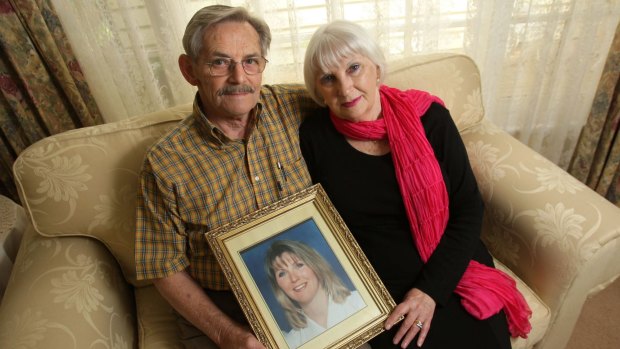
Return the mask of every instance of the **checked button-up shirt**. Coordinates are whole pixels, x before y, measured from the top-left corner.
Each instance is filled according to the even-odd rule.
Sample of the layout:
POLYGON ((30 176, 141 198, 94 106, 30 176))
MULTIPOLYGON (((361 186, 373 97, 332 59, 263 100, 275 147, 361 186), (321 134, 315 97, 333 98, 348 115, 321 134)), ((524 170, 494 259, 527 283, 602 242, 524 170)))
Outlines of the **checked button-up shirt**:
POLYGON ((193 113, 152 146, 146 155, 141 172, 136 215, 136 266, 138 279, 163 278, 185 269, 202 287, 215 290, 229 289, 226 279, 204 235, 209 231, 310 186, 311 180, 299 148, 298 128, 303 118, 317 111, 317 107, 301 85, 262 86, 259 103, 253 111, 251 130, 246 140, 230 140, 201 113, 198 95, 194 103, 193 113))

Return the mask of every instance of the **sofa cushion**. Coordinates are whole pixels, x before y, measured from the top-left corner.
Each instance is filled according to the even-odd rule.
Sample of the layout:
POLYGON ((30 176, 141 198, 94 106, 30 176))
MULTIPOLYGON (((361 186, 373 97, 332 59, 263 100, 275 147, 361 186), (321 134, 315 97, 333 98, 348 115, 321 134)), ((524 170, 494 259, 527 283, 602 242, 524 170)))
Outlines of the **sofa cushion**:
POLYGON ((113 123, 73 130, 46 138, 34 144, 22 152, 14 164, 14 172, 19 193, 24 207, 30 216, 36 231, 44 236, 83 235, 91 236, 103 242, 118 261, 127 280, 134 285, 145 283, 136 281, 134 257, 135 219, 135 205, 138 177, 144 154, 147 148, 170 128, 191 112, 191 104, 113 123))
POLYGON ((7 197, 0 195, 0 300, 1 300, 8 282, 19 246, 22 238, 23 232, 28 224, 26 215, 24 209, 7 197))
POLYGON ((27 225, 21 246, 16 258, 9 285, 4 296, 0 313, 0 348, 134 348, 136 344, 134 306, 131 287, 126 283, 118 265, 111 256, 107 248, 92 238, 79 237, 45 238, 36 233, 31 225, 27 225))
POLYGON ((464 130, 480 122, 484 116, 484 112, 481 91, 480 73, 474 61, 465 55, 438 53, 438 54, 414 56, 401 61, 393 62, 388 65, 388 72, 385 84, 402 89, 417 89, 427 91, 441 98, 450 112, 459 130, 464 130))
POLYGON ((504 272, 510 276, 516 281, 518 290, 521 292, 532 311, 532 316, 530 319, 532 329, 527 338, 511 338, 512 345, 512 349, 523 349, 530 348, 536 343, 540 341, 546 332, 550 324, 551 314, 550 310, 534 292, 526 284, 504 265, 494 258, 494 261, 496 268, 504 272))

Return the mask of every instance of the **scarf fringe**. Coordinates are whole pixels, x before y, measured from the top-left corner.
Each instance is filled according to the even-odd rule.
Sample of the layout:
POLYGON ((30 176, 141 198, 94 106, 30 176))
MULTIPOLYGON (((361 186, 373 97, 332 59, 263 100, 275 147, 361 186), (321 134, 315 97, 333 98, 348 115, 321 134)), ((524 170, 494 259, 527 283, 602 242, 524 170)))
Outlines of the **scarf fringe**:
POLYGON ((462 297, 461 302, 463 306, 470 314, 478 319, 486 319, 504 309, 508 322, 510 332, 512 337, 521 337, 526 339, 531 329, 531 325, 529 321, 532 313, 525 299, 520 292, 516 291, 516 282, 508 275, 502 271, 482 264, 475 261, 471 261, 456 289, 456 293, 462 297), (487 287, 491 282, 495 286, 487 287))

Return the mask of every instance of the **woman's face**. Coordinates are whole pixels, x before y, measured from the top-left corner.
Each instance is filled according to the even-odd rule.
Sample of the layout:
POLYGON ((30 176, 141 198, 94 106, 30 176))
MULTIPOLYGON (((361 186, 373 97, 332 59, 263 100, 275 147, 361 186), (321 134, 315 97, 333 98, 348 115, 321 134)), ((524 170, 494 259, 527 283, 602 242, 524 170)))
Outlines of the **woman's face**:
POLYGON ((379 89, 379 68, 368 58, 358 54, 341 59, 338 65, 325 72, 319 72, 316 77, 316 91, 323 99, 325 103, 337 117, 355 122, 376 120, 381 112, 379 89))
POLYGON ((314 271, 302 260, 295 254, 285 252, 276 258, 273 264, 275 276, 278 286, 282 289, 287 296, 298 303, 302 306, 313 300, 320 287, 318 278, 314 271))

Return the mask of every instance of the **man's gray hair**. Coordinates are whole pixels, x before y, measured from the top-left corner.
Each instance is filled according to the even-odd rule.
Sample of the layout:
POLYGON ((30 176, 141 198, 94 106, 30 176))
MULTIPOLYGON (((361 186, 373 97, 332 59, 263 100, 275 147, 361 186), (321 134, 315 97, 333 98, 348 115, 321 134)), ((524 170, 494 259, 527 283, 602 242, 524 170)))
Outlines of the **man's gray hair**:
POLYGON ((262 56, 266 56, 269 50, 271 39, 271 33, 269 27, 264 20, 252 15, 244 7, 232 7, 224 5, 211 5, 203 8, 196 12, 187 25, 183 38, 183 46, 186 54, 194 61, 199 55, 203 48, 203 37, 206 30, 217 24, 224 22, 247 22, 256 30, 259 36, 262 56))

